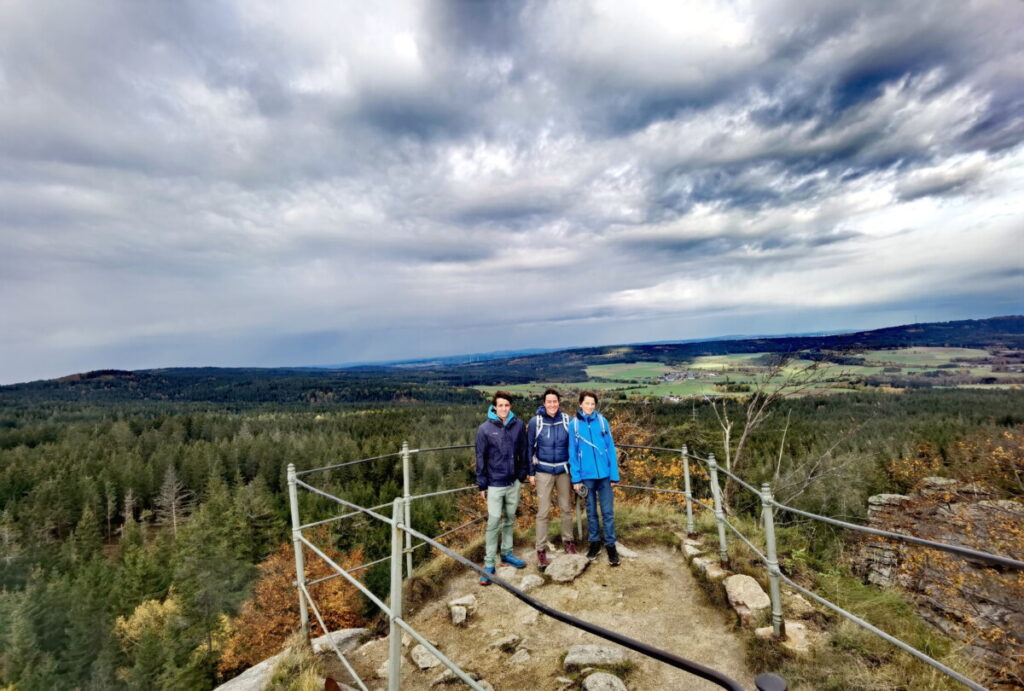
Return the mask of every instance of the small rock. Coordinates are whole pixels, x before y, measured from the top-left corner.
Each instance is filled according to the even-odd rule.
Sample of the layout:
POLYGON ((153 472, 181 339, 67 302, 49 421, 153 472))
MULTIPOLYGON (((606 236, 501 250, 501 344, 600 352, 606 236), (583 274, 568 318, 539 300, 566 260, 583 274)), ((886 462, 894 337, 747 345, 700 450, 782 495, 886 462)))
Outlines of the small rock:
POLYGON ((539 619, 539 612, 528 605, 523 605, 522 607, 523 611, 517 616, 517 622, 522 625, 529 626, 536 624, 539 619))
POLYGON ((581 688, 585 691, 627 691, 625 684, 615 675, 605 672, 596 672, 586 677, 581 688))
POLYGON ((422 645, 416 645, 411 651, 411 656, 413 660, 419 668, 424 670, 434 668, 442 663, 422 645))
POLYGON ((626 661, 626 655, 621 649, 591 644, 582 644, 570 646, 564 662, 565 669, 571 670, 589 666, 615 665, 626 661))
POLYGON ((498 567, 496 572, 497 576, 507 581, 510 581, 517 577, 520 570, 510 566, 505 567, 498 567))
POLYGON ((739 617, 742 625, 749 625, 754 617, 760 612, 769 608, 771 604, 769 597, 763 590, 758 582, 750 576, 742 574, 731 575, 723 581, 729 602, 739 617))
POLYGON ((377 669, 375 673, 378 678, 386 679, 388 677, 389 661, 388 659, 385 659, 377 669))
POLYGON ((463 625, 466 621, 467 617, 467 610, 465 607, 456 605, 450 608, 451 621, 454 625, 459 626, 463 625))
POLYGON ((721 567, 717 560, 709 557, 698 557, 693 559, 692 563, 697 566, 698 570, 705 574, 708 579, 714 581, 722 580, 730 574, 721 567))
POLYGON ((469 594, 450 601, 447 603, 449 607, 460 606, 465 607, 469 613, 475 613, 477 609, 478 604, 476 596, 472 594, 469 594))
POLYGON ((498 648, 505 652, 510 653, 514 651, 521 640, 520 636, 513 633, 492 642, 489 646, 491 648, 498 648))
POLYGON ((558 686, 558 691, 564 691, 574 686, 575 682, 571 679, 566 677, 556 677, 555 682, 558 686))
POLYGON ((531 574, 524 577, 521 582, 519 588, 525 592, 528 592, 544 583, 544 579, 540 576, 533 574, 531 574))
POLYGON ((494 687, 488 681, 484 680, 478 680, 479 685, 486 691, 495 691, 494 687))
POLYGON ((620 542, 617 542, 616 545, 617 551, 620 557, 632 559, 635 559, 639 557, 639 554, 633 550, 630 549, 624 545, 620 542))
POLYGON ((551 542, 549 540, 546 544, 546 550, 550 553, 559 553, 563 551, 551 542))
POLYGON ((565 554, 559 556, 552 560, 545 572, 546 576, 557 582, 570 582, 582 573, 587 567, 589 563, 585 555, 577 554, 565 554))
POLYGON ((527 663, 531 658, 530 653, 525 649, 518 649, 508 660, 508 664, 518 665, 527 663))

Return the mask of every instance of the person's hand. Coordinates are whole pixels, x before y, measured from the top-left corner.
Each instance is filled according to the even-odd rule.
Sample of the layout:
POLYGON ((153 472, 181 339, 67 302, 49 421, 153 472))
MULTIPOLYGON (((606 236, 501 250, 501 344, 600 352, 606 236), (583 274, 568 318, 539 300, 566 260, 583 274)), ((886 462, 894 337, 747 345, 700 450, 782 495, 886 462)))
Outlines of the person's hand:
POLYGON ((575 483, 573 486, 575 492, 580 492, 583 485, 582 483, 575 483))
POLYGON ((480 498, 485 501, 487 500, 487 490, 484 490, 480 491, 480 498))
POLYGON ((611 481, 610 483, 611 487, 615 487, 618 486, 619 482, 617 481, 611 481))
POLYGON ((529 476, 528 479, 531 486, 536 487, 536 480, 535 476, 529 476))

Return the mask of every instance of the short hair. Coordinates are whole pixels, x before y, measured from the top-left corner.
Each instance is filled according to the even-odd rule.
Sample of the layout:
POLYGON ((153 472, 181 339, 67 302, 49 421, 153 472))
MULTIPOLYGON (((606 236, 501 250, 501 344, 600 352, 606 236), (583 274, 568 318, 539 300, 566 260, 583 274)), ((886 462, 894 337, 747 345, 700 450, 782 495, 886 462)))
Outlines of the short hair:
POLYGON ((595 404, 597 404, 599 399, 596 393, 589 390, 585 390, 580 392, 578 399, 578 403, 581 404, 584 400, 588 396, 594 399, 595 404))
POLYGON ((555 395, 560 401, 562 397, 559 391, 554 388, 548 387, 544 392, 542 396, 542 401, 544 401, 548 395, 555 395))
POLYGON ((493 395, 491 401, 491 405, 496 405, 498 399, 504 399, 511 404, 513 400, 512 396, 509 392, 501 390, 497 390, 493 395))

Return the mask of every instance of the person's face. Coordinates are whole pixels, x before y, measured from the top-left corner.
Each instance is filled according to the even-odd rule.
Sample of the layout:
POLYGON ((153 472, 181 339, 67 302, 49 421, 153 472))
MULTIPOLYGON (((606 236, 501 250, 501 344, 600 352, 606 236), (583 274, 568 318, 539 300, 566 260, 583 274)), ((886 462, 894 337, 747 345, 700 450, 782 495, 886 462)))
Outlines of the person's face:
POLYGON ((543 404, 546 412, 549 416, 553 416, 558 412, 560 404, 559 398, 553 394, 549 394, 545 396, 543 404))
POLYGON ((511 402, 502 398, 498 398, 494 405, 497 416, 503 421, 507 419, 511 409, 511 402))
POLYGON ((596 400, 590 396, 586 396, 580 404, 580 407, 584 414, 589 415, 593 413, 596 408, 596 400))

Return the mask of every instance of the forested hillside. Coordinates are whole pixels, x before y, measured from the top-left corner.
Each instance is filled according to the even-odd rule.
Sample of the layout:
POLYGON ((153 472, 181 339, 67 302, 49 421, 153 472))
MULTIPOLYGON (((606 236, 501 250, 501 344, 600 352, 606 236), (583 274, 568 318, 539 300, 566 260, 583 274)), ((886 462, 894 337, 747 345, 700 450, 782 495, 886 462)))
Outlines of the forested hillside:
MULTIPOLYGON (((284 407, 187 405, 166 403, 36 405, 30 401, 0 408, 0 540, 3 546, 0 603, 0 681, 21 688, 208 688, 233 673, 224 653, 248 646, 246 636, 265 635, 242 610, 258 575, 289 566, 287 558, 271 557, 288 538, 284 468, 291 462, 302 469, 397 451, 407 438, 416 448, 469 443, 486 406, 421 403, 284 407)), ((862 516, 867 495, 894 486, 892 462, 926 453, 939 461, 961 458, 958 443, 1020 430, 1023 408, 1019 391, 932 391, 890 396, 863 394, 788 400, 752 438, 744 474, 754 483, 778 473, 779 495, 799 506, 835 515, 862 516), (776 470, 781 443, 783 462, 776 470)), ((605 410, 624 439, 674 447, 686 443, 698 453, 717 450, 723 433, 708 403, 688 405, 617 404, 605 410)), ((398 494, 402 474, 394 458, 309 476, 315 485, 364 506, 386 503, 398 494)), ((329 526, 320 543, 368 562, 388 555, 386 532, 358 518, 329 526)), ((465 450, 415 456, 414 484, 424 490, 465 485, 471 478, 471 455, 465 450)), ((455 498, 443 497, 414 504, 414 525, 430 534, 460 518, 455 498)), ((678 474, 651 457, 630 451, 622 456, 624 476, 667 486, 678 484, 678 474)), ((339 514, 343 509, 316 495, 303 495, 303 520, 311 521, 339 514)), ((387 564, 365 571, 365 581, 380 592, 387 586, 387 564)), ((275 600, 294 607, 296 597, 286 577, 276 580, 275 600)), ((373 615, 360 599, 349 602, 354 617, 373 615)), ((835 544, 818 539, 810 550, 826 557, 835 544)), ((518 401, 514 409, 521 415, 532 414, 536 401, 518 401)), ((736 511, 748 508, 738 497, 736 511)))

